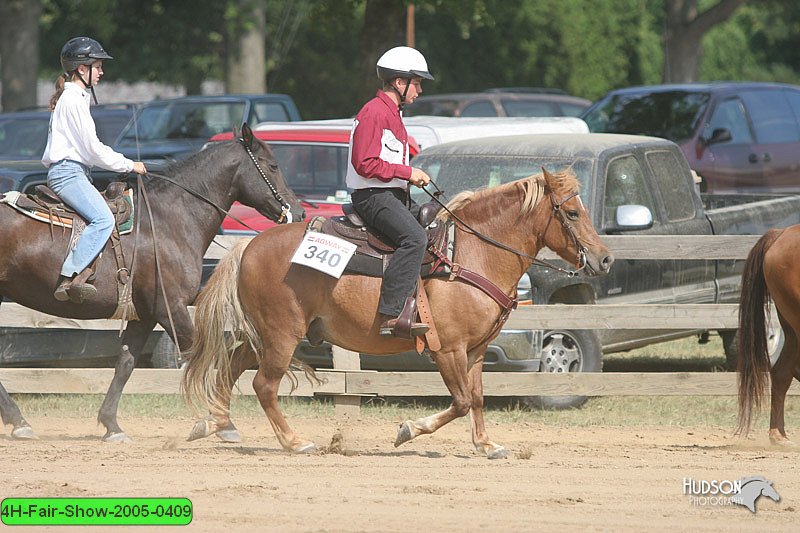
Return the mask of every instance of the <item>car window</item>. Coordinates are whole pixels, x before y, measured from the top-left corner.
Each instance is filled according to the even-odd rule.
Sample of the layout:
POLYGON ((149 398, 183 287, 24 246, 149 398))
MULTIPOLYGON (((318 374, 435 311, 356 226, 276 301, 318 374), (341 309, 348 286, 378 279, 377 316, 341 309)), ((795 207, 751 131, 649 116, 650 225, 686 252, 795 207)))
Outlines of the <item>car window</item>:
POLYGON ((732 139, 718 144, 753 144, 753 138, 748 122, 743 102, 738 98, 731 98, 721 101, 715 108, 704 130, 703 135, 704 139, 710 139, 716 129, 725 129, 729 131, 732 139))
POLYGON ((311 199, 323 200, 335 194, 337 190, 346 190, 345 180, 348 146, 333 146, 306 144, 282 144, 271 142, 270 146, 289 185, 295 193, 303 195, 311 199))
POLYGON ((94 116, 96 131, 99 140, 105 144, 110 145, 114 143, 122 130, 126 125, 130 119, 130 115, 126 114, 118 114, 105 114, 94 116))
POLYGON ((426 101, 421 99, 416 101, 412 104, 404 108, 404 116, 434 115, 435 116, 454 116, 458 107, 458 101, 454 100, 443 100, 439 99, 426 101))
POLYGON ((230 130, 235 126, 240 125, 243 118, 245 104, 241 102, 181 102, 164 105, 147 106, 142 108, 135 121, 131 121, 122 138, 129 141, 135 141, 138 132, 139 140, 144 141, 174 138, 190 138, 207 139, 215 134, 230 130))
POLYGON ((466 117, 493 117, 498 116, 493 104, 487 100, 476 101, 465 106, 459 116, 466 117))
POLYGON ((800 142, 800 133, 791 108, 782 91, 743 91, 741 95, 745 103, 752 121, 757 142, 763 144, 800 142))
POLYGON ((578 117, 586 108, 586 106, 574 104, 564 103, 563 102, 559 104, 561 111, 561 115, 566 116, 578 117))
MULTIPOLYGON (((581 184, 585 203, 590 202, 586 185, 590 179, 594 160, 586 158, 524 157, 495 156, 487 155, 432 155, 422 152, 415 160, 415 165, 427 172, 438 188, 444 191, 447 199, 451 199, 456 194, 463 191, 490 187, 516 180, 540 173, 542 165, 552 172, 559 171, 571 166, 581 184)), ((430 200, 426 192, 413 186, 411 190, 412 198, 419 203, 424 203, 430 200)))
POLYGON ((502 105, 508 117, 543 117, 556 116, 560 115, 560 111, 556 105, 550 102, 527 100, 503 100, 502 105))
POLYGON ((277 102, 257 102, 253 107, 249 121, 250 124, 254 124, 267 121, 276 121, 281 122, 290 121, 289 115, 284 105, 277 102))
POLYGON ((49 119, 45 118, 39 119, 27 119, 16 118, 0 121, 0 157, 7 159, 33 159, 40 158, 43 153, 47 142, 49 119))
POLYGON ((617 208, 622 205, 642 205, 649 208, 655 217, 653 202, 645 182, 645 174, 637 159, 631 155, 625 155, 612 160, 608 165, 606 173, 606 179, 603 217, 604 227, 611 227, 615 226, 617 208))
POLYGON ((666 210, 667 218, 671 221, 677 221, 695 218, 695 208, 693 200, 693 195, 690 184, 687 180, 687 170, 686 165, 682 164, 674 152, 663 150, 647 152, 645 156, 655 178, 654 183, 660 192, 666 210))
POLYGON ((591 108, 583 118, 587 123, 591 132, 617 133, 647 135, 666 138, 675 141, 681 141, 693 137, 710 99, 710 94, 706 92, 672 91, 632 94, 625 93, 612 95, 591 108))
POLYGON ((794 118, 797 123, 800 123, 800 91, 794 90, 787 90, 783 92, 788 102, 794 113, 794 118))

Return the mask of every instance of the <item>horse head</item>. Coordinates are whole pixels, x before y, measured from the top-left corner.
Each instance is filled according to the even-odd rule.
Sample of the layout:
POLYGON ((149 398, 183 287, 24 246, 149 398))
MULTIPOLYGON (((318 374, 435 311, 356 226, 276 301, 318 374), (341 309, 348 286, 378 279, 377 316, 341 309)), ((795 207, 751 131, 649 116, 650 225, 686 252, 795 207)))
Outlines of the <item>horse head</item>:
POLYGON ((283 223, 303 220, 305 216, 305 211, 293 192, 289 187, 274 155, 270 147, 264 142, 257 138, 245 121, 240 131, 234 131, 235 142, 241 144, 246 154, 240 168, 240 172, 247 176, 252 176, 255 172, 259 186, 253 186, 251 177, 240 186, 239 199, 244 204, 254 208, 269 219, 279 223, 283 223))
MULTIPOLYGON (((615 259, 597 233, 589 213, 579 197, 579 182, 570 171, 551 173, 542 167, 545 183, 545 192, 550 200, 549 205, 552 210, 551 217, 560 223, 556 224, 548 223, 543 235, 544 244, 564 259, 576 265, 577 269, 585 269, 589 275, 607 274, 615 259)), ((541 204, 548 205, 544 200, 541 204)))

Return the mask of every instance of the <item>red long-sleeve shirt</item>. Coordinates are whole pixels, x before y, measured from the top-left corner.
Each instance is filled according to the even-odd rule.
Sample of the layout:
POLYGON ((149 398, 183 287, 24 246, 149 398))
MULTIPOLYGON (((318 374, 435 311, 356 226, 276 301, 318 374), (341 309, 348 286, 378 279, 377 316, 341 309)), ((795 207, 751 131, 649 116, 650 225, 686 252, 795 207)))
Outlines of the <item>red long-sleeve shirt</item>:
POLYGON ((348 172, 346 178, 347 187, 358 189, 373 187, 392 187, 407 188, 411 172, 409 160, 408 135, 397 106, 383 91, 378 91, 377 96, 365 104, 356 116, 350 139, 348 172))

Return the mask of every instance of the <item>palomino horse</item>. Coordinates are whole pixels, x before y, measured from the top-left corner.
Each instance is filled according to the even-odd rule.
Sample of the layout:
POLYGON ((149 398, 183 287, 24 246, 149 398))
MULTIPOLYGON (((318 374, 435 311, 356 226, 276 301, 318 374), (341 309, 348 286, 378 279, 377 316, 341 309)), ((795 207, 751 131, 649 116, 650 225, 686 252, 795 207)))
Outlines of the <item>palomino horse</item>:
POLYGON ((785 398, 793 378, 800 379, 800 352, 798 348, 798 334, 800 330, 800 245, 800 224, 783 229, 773 229, 764 234, 750 251, 744 266, 739 311, 739 360, 738 364, 739 398, 738 432, 747 435, 751 427, 753 408, 760 409, 767 387, 767 371, 771 378, 771 403, 769 433, 770 440, 775 444, 788 444, 784 423, 784 408, 785 398), (774 302, 784 335, 784 344, 777 361, 771 368, 766 329, 766 321, 770 299, 774 302))
MULTIPOLYGON (((125 257, 131 271, 132 297, 139 319, 129 321, 122 338, 123 349, 116 364, 114 376, 98 415, 98 421, 106 427, 105 441, 126 441, 127 437, 117 422, 117 409, 123 388, 130 376, 150 333, 158 322, 172 336, 170 312, 177 336, 177 346, 189 348, 193 327, 187 306, 192 304, 200 288, 203 255, 219 229, 225 211, 237 200, 256 209, 273 220, 284 218, 303 219, 304 213, 295 196, 288 187, 270 148, 255 137, 245 123, 241 136, 233 141, 220 143, 168 168, 164 175, 150 174, 144 204, 136 199, 139 230, 121 238, 125 257)), ((50 225, 29 219, 7 205, 0 205, 0 294, 24 306, 52 315, 80 319, 108 318, 114 314, 118 299, 115 255, 109 243, 97 264, 96 277, 97 297, 80 304, 56 301, 53 295, 70 236, 69 231, 62 233, 58 227, 51 233, 50 225)), ((10 397, 0 384, 0 412, 3 422, 13 424, 12 436, 20 438, 34 438, 33 432, 10 397)))
MULTIPOLYGON (((299 225, 277 227, 234 249, 222 260, 199 297, 195 317, 195 342, 182 387, 187 397, 209 407, 213 418, 198 421, 189 440, 220 432, 224 441, 235 431, 228 416, 232 385, 246 368, 259 364, 253 386, 282 447, 294 453, 313 452, 315 445, 292 432, 279 407, 277 394, 282 377, 289 369, 295 347, 305 335, 313 343, 327 342, 350 350, 375 354, 391 354, 414 349, 414 340, 379 337, 378 298, 382 279, 345 273, 339 280, 303 266, 289 262, 306 229, 299 225), (235 343, 223 334, 226 325, 233 325, 235 343)), ((607 273, 614 259, 597 234, 588 213, 577 195, 579 184, 572 173, 543 174, 482 191, 461 193, 450 204, 450 210, 461 220, 457 223, 455 263, 484 276, 510 299, 515 295, 518 281, 542 247, 547 246, 569 261, 578 264, 591 274, 607 273)), ((476 449, 490 458, 505 457, 506 449, 488 439, 483 418, 482 362, 486 347, 498 333, 508 313, 488 294, 458 279, 430 278, 424 282, 442 348, 431 353, 452 396, 452 406, 438 414, 402 424, 395 442, 397 446, 422 434, 428 434, 454 419, 472 412, 472 440, 476 449)))

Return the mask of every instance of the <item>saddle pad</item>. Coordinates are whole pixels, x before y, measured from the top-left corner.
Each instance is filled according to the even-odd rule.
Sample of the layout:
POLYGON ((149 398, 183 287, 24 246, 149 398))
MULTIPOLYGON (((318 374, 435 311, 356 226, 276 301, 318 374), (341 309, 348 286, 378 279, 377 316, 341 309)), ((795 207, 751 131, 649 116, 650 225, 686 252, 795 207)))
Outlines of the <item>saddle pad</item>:
MULTIPOLYGON (((18 205, 19 198, 25 196, 18 191, 10 191, 3 194, 0 199, 0 203, 5 203, 19 212, 37 221, 57 226, 68 228, 72 228, 73 224, 72 218, 63 216, 61 211, 51 211, 41 208, 25 207, 18 205)), ((123 222, 119 226, 119 231, 120 235, 127 234, 131 232, 133 228, 134 212, 133 191, 129 189, 124 192, 123 197, 125 201, 129 203, 131 210, 131 215, 123 222)))
MULTIPOLYGON (((320 231, 329 227, 319 223, 315 224, 309 223, 306 230, 333 234, 361 245, 345 268, 345 272, 359 274, 374 277, 383 277, 383 273, 392 253, 386 253, 381 256, 376 256, 373 249, 367 253, 367 233, 359 230, 359 239, 345 237, 342 232, 331 229, 327 231, 320 231)), ((430 242, 422 265, 420 274, 422 278, 441 276, 448 276, 450 272, 450 267, 437 261, 435 255, 430 253, 430 248, 435 247, 452 262, 454 257, 455 247, 455 227, 450 221, 443 232, 439 236, 436 242, 430 242)))

